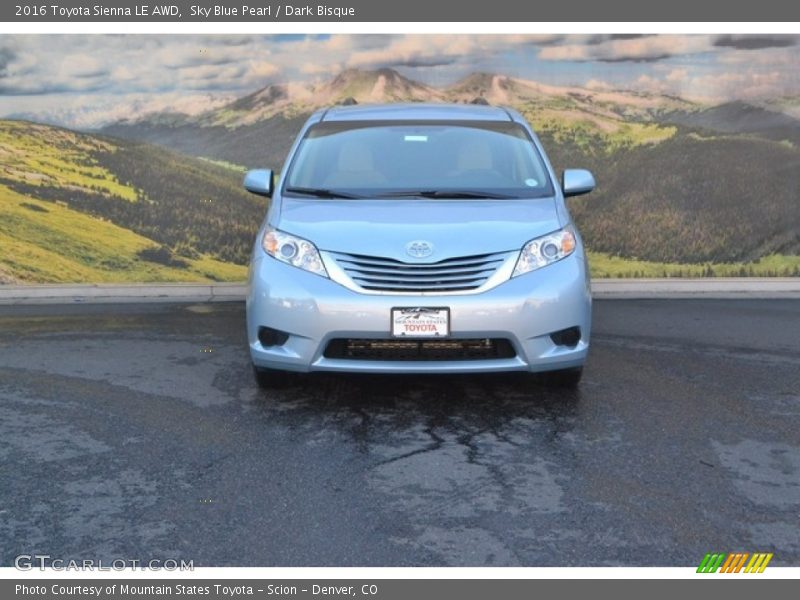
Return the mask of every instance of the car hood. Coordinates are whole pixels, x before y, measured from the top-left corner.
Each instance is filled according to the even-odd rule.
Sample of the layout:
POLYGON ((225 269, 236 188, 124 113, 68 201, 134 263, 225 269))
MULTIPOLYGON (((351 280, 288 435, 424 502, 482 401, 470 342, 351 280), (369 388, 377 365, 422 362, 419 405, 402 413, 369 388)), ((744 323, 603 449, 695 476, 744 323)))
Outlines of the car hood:
POLYGON ((532 199, 498 200, 432 200, 428 199, 378 200, 334 200, 284 198, 277 228, 312 241, 320 250, 387 257, 405 261, 410 260, 405 248, 410 242, 422 240, 432 243, 434 251, 425 261, 437 261, 454 257, 517 250, 531 239, 561 228, 553 197, 532 199))

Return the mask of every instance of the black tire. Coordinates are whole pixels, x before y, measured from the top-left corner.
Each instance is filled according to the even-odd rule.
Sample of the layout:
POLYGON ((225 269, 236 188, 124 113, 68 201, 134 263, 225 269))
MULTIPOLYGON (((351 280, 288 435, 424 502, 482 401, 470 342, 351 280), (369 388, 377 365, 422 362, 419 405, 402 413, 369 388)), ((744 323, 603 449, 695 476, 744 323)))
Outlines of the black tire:
POLYGON ((581 379, 583 371, 583 367, 571 368, 543 373, 543 380, 545 384, 550 387, 566 389, 573 389, 577 387, 581 379))
POLYGON ((257 386, 261 389, 280 389, 284 388, 291 383, 291 374, 285 371, 276 370, 272 369, 257 367, 253 364, 253 373, 257 386))

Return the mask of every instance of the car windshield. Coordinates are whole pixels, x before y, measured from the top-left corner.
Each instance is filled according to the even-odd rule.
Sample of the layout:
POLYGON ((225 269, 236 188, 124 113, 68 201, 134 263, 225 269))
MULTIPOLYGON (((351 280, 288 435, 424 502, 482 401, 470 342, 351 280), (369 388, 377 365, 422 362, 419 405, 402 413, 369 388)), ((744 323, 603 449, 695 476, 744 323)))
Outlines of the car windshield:
POLYGON ((515 122, 479 121, 348 121, 318 123, 308 130, 292 160, 284 184, 283 194, 321 198, 391 198, 414 197, 445 198, 535 198, 553 195, 553 188, 543 161, 525 128, 515 122))

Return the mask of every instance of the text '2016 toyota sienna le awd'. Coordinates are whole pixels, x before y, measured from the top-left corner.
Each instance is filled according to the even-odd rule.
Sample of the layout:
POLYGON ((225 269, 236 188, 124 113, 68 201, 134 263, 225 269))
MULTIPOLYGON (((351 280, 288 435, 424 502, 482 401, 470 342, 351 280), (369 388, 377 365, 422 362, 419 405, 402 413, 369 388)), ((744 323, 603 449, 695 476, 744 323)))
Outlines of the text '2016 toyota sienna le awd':
POLYGON ((565 197, 591 192, 595 180, 587 170, 566 170, 559 183, 537 137, 519 113, 504 108, 475 105, 404 104, 398 105, 336 107, 313 114, 304 126, 292 148, 275 190, 271 170, 248 171, 244 183, 246 190, 273 198, 267 216, 258 234, 251 260, 246 312, 249 346, 257 381, 263 388, 279 383, 288 372, 434 373, 547 372, 546 380, 561 385, 577 385, 587 355, 591 322, 591 298, 587 262, 581 239, 565 205, 565 197))

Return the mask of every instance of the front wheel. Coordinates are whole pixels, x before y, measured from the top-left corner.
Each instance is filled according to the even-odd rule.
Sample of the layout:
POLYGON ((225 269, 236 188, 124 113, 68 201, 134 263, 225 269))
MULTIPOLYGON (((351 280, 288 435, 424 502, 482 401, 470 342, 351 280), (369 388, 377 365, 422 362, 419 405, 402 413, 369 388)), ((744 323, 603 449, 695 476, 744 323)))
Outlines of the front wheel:
POLYGON ((556 388, 564 388, 568 389, 577 387, 581 379, 583 371, 583 367, 572 368, 546 372, 542 374, 545 385, 556 388))
POLYGON ((253 364, 253 372, 255 380, 259 388, 264 389, 281 389, 286 387, 291 381, 291 374, 285 371, 276 370, 267 368, 258 367, 253 364))

